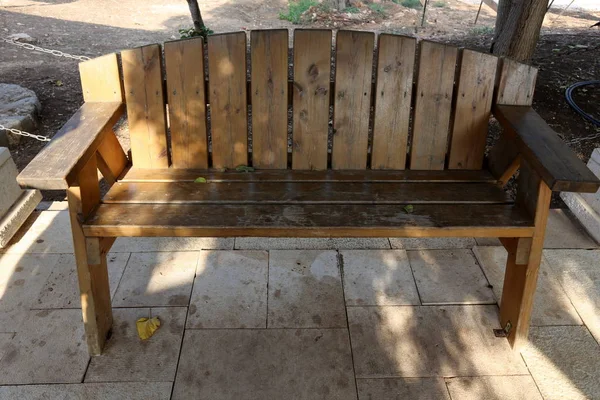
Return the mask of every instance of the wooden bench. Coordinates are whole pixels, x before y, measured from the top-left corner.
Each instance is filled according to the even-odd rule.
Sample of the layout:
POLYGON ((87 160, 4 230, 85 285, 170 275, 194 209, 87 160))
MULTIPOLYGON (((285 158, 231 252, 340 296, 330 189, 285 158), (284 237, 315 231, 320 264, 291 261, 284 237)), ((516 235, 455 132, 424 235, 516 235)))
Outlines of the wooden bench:
POLYGON ((164 43, 164 51, 156 44, 104 56, 79 64, 85 103, 17 178, 23 187, 67 190, 86 333, 90 354, 100 354, 112 323, 106 256, 116 237, 163 236, 395 237, 500 237, 509 253, 499 321, 513 347, 526 340, 552 191, 596 192, 600 183, 531 107, 537 72, 536 68, 466 49, 394 35, 339 30, 333 51, 331 30, 296 30, 290 52, 287 30, 251 31, 249 51, 246 32, 211 35, 205 44, 201 38, 164 43), (132 152, 125 154, 112 129, 126 108, 132 152), (491 112, 504 128, 501 138, 484 158, 491 112), (513 202, 502 188, 520 167, 517 199, 513 202), (111 188, 102 198, 99 186, 98 169, 111 188), (252 166, 255 172, 237 171, 238 166, 252 166), (201 176, 207 183, 195 182, 201 176))

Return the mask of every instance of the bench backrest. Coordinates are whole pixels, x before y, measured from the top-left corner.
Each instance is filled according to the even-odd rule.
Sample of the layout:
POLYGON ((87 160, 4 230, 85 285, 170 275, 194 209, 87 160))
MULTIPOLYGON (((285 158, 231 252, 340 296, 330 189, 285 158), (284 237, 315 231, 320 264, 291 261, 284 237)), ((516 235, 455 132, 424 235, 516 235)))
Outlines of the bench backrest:
POLYGON ((85 101, 126 101, 133 165, 140 168, 233 168, 245 164, 262 169, 406 169, 429 170, 482 168, 490 113, 494 104, 531 105, 537 72, 535 68, 486 54, 429 41, 416 42, 414 38, 388 34, 376 35, 370 32, 338 31, 332 49, 332 30, 295 30, 291 50, 287 30, 252 30, 248 49, 246 32, 210 35, 206 45, 201 37, 164 43, 164 64, 162 48, 156 44, 121 52, 122 70, 118 66, 117 55, 104 56, 80 65, 85 101))

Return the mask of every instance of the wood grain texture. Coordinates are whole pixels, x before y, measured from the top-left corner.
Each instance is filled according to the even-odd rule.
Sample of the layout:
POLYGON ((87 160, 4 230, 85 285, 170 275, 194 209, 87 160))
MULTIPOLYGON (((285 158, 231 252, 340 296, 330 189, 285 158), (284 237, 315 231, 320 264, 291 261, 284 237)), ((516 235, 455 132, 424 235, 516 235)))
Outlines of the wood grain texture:
POLYGON ((339 31, 336 40, 336 70, 334 108, 334 129, 332 155, 332 169, 363 169, 367 168, 368 136, 370 107, 374 41, 374 34, 369 32, 347 31, 339 31))
POLYGON ((533 303, 542 255, 545 234, 552 193, 548 186, 526 161, 522 162, 517 197, 518 203, 534 218, 534 231, 531 240, 525 243, 529 246, 526 264, 521 264, 520 256, 519 241, 514 241, 508 252, 509 256, 507 262, 504 285, 500 310, 500 320, 503 327, 510 322, 512 327, 509 333, 508 339, 512 347, 517 350, 527 343, 530 321, 533 307, 533 303))
POLYGON ((446 182, 457 182, 496 183, 496 179, 486 170, 475 171, 467 170, 421 171, 405 170, 401 171, 387 170, 378 170, 342 171, 331 170, 317 171, 271 170, 259 170, 249 173, 230 171, 221 172, 212 170, 147 169, 146 169, 131 168, 121 180, 123 182, 168 182, 183 181, 192 182, 199 177, 203 177, 210 182, 368 182, 427 182, 431 183, 446 182))
POLYGON ((527 160, 546 183, 554 191, 563 191, 595 193, 600 186, 600 181, 576 155, 532 108, 527 106, 515 106, 497 105, 494 110, 494 114, 504 129, 504 135, 515 143, 522 157, 527 160))
POLYGON ((80 63, 79 68, 83 96, 85 102, 122 102, 124 98, 123 96, 122 85, 120 77, 118 64, 117 55, 113 53, 80 63))
POLYGON ((412 94, 416 39, 395 35, 383 34, 379 36, 376 92, 375 97, 375 108, 373 132, 373 141, 371 165, 371 169, 391 169, 402 170, 406 167, 407 146, 412 94))
POLYGON ((494 89, 498 61, 497 57, 491 55, 463 49, 454 114, 454 122, 451 137, 448 169, 482 169, 494 89))
POLYGON ((410 164, 410 169, 439 170, 444 169, 452 104, 453 86, 458 49, 452 46, 426 41, 422 41, 417 82, 410 164))
POLYGON ((246 36, 244 32, 226 34, 212 35, 208 37, 209 81, 211 116, 212 144, 212 160, 214 168, 235 168, 236 166, 248 164, 247 96, 246 87, 246 36))
POLYGON ((459 236, 474 237, 527 237, 533 234, 533 222, 529 216, 521 210, 510 205, 415 205, 413 213, 408 214, 396 205, 223 205, 215 212, 214 205, 102 204, 93 216, 84 222, 84 232, 89 236, 168 236, 221 237, 243 236, 276 237, 450 237, 459 236))
POLYGON ((88 249, 80 221, 80 215, 86 215, 97 206, 99 199, 97 172, 95 166, 95 158, 92 158, 81 171, 77 178, 78 186, 67 187, 67 196, 71 226, 80 292, 83 319, 88 348, 90 355, 100 355, 112 325, 112 318, 111 301, 106 258, 106 254, 101 253, 93 254, 88 254, 88 249), (100 261, 97 265, 88 265, 88 259, 100 261))
POLYGON ((501 63, 501 68, 496 99, 495 104, 512 105, 530 105, 532 104, 538 70, 537 68, 508 59, 503 59, 501 63))
POLYGON ((172 165, 175 168, 208 168, 208 145, 206 115, 203 38, 199 37, 185 40, 164 43, 165 60, 167 79, 168 104, 170 128, 172 165))
POLYGON ((129 183, 117 182, 102 199, 106 203, 131 203, 200 204, 206 203, 223 204, 414 204, 495 204, 512 202, 505 192, 494 184, 484 183, 364 183, 342 182, 299 182, 282 184, 278 182, 236 182, 218 183, 212 182, 200 184, 192 182, 170 182, 166 183, 152 182, 129 183))
POLYGON ((285 169, 287 165, 287 156, 288 140, 287 136, 288 72, 288 29, 279 30, 256 30, 251 33, 251 70, 252 114, 252 165, 257 168, 266 169, 285 169))
POLYGON ((330 30, 311 30, 294 30, 294 64, 293 91, 293 127, 292 168, 296 170, 322 170, 327 169, 328 147, 328 133, 330 94, 331 57, 332 34, 330 30))
POLYGON ((107 134, 112 133, 112 128, 123 113, 123 103, 84 103, 81 107, 54 136, 51 142, 44 147, 38 154, 23 170, 16 179, 21 186, 47 190, 57 190, 66 189, 70 184, 75 182, 80 169, 94 156, 97 149, 107 134))
POLYGON ((123 75, 131 144, 132 160, 133 164, 139 167, 150 168, 163 168, 169 165, 167 142, 166 109, 163 88, 163 77, 160 45, 150 45, 122 52, 123 75))
POLYGON ((107 182, 111 185, 117 180, 129 164, 129 161, 120 144, 114 132, 109 132, 100 144, 98 148, 97 154, 98 168, 101 172, 107 182))

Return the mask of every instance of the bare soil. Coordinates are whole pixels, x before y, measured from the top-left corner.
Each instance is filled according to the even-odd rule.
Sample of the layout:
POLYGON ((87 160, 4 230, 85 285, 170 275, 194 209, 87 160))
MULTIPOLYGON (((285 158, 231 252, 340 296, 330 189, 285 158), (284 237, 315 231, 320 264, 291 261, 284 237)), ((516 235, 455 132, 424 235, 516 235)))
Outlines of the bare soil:
MULTIPOLYGON (((37 39, 40 46, 92 57, 144 44, 162 42, 179 38, 178 29, 192 26, 184 0, 147 0, 143 2, 131 0, 6 0, 0 3, 0 37, 22 32, 27 33, 37 39)), ((404 7, 391 1, 382 1, 376 6, 360 2, 353 3, 360 12, 346 13, 333 10, 323 14, 313 10, 305 15, 303 26, 279 19, 279 14, 287 11, 287 2, 283 0, 209 0, 200 2, 207 25, 216 32, 282 27, 289 28, 324 27, 399 33, 447 42, 466 47, 487 51, 491 43, 495 12, 483 5, 477 25, 473 25, 479 5, 466 4, 456 0, 447 0, 435 7, 429 4, 424 25, 421 27, 422 12, 404 7)), ((547 15, 533 62, 540 70, 533 106, 586 162, 593 149, 600 146, 600 130, 573 111, 565 101, 564 91, 570 84, 585 80, 600 79, 600 30, 589 27, 600 20, 600 12, 569 11, 559 17, 559 10, 552 9, 547 15)), ((22 49, 0 42, 0 75, 3 82, 19 84, 36 92, 43 107, 38 134, 51 137, 81 105, 82 99, 76 61, 22 49)), ((574 98, 585 111, 600 119, 600 86, 590 86, 576 91, 574 98)), ((43 148, 43 143, 23 138, 10 149, 20 170, 43 148)), ((44 193, 46 199, 63 199, 64 193, 44 193)))

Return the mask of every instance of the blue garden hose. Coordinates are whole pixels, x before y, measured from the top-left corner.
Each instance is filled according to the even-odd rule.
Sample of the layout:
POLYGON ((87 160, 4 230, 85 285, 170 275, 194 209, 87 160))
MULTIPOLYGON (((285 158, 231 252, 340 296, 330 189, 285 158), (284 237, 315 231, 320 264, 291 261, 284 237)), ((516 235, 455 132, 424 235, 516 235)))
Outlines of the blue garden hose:
POLYGON ((576 104, 572 98, 572 94, 574 90, 580 87, 590 85, 600 85, 600 79, 595 81, 585 81, 576 83, 567 88, 565 92, 565 96, 568 103, 573 109, 587 120, 597 126, 600 126, 600 121, 587 113, 576 104))

